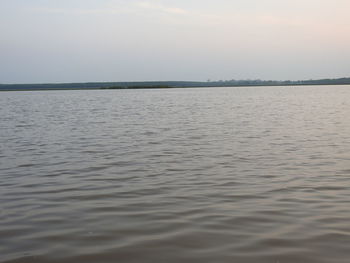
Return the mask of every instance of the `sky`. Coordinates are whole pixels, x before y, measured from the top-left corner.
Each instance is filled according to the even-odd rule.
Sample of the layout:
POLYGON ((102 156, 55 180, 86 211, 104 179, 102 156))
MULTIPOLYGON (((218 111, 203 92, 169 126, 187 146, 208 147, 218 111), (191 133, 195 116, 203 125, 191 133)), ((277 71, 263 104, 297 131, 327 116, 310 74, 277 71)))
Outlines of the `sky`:
POLYGON ((180 80, 194 80, 199 81, 241 79, 288 80, 350 77, 350 0, 344 0, 93 0, 0 0, 0 83, 24 83, 122 81, 180 80))

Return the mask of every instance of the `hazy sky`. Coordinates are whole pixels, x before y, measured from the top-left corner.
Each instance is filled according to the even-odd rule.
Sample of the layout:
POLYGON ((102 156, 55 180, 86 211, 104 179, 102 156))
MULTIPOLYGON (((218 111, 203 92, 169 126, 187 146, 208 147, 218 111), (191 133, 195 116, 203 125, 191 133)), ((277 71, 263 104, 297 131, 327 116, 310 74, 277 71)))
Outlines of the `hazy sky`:
POLYGON ((350 0, 344 0, 144 0, 0 0, 0 83, 110 81, 239 79, 305 79, 350 76, 350 0))

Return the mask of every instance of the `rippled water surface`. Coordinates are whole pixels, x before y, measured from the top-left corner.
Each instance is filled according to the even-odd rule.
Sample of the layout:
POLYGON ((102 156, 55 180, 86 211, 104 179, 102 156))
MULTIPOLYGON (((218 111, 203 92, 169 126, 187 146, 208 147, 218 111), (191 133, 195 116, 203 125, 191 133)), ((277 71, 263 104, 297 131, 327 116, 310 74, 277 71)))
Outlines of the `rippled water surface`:
POLYGON ((0 94, 0 262, 82 262, 86 263, 121 262, 254 262, 258 263, 333 262, 350 262, 350 86, 318 87, 201 88, 196 89, 4 92, 0 94))

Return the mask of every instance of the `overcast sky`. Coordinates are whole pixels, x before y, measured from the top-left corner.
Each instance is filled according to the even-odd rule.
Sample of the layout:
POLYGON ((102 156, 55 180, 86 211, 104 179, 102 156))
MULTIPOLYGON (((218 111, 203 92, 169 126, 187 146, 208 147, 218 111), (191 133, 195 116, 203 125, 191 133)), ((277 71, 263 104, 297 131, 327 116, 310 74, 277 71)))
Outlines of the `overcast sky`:
POLYGON ((344 0, 144 0, 0 0, 0 83, 80 82, 91 81, 117 81, 239 79, 308 79, 350 76, 350 0, 344 0))

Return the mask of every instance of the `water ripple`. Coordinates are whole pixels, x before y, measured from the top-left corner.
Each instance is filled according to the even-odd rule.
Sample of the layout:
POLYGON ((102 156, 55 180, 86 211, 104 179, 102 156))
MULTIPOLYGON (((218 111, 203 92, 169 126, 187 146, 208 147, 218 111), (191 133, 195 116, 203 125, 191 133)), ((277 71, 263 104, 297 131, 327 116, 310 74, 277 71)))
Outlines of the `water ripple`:
POLYGON ((0 263, 138 262, 202 262, 285 263, 305 262, 310 263, 347 263, 350 257, 349 194, 350 174, 349 156, 350 148, 350 88, 338 87, 286 87, 149 90, 138 90, 3 92, 0 98, 1 109, 0 150, 0 263))

